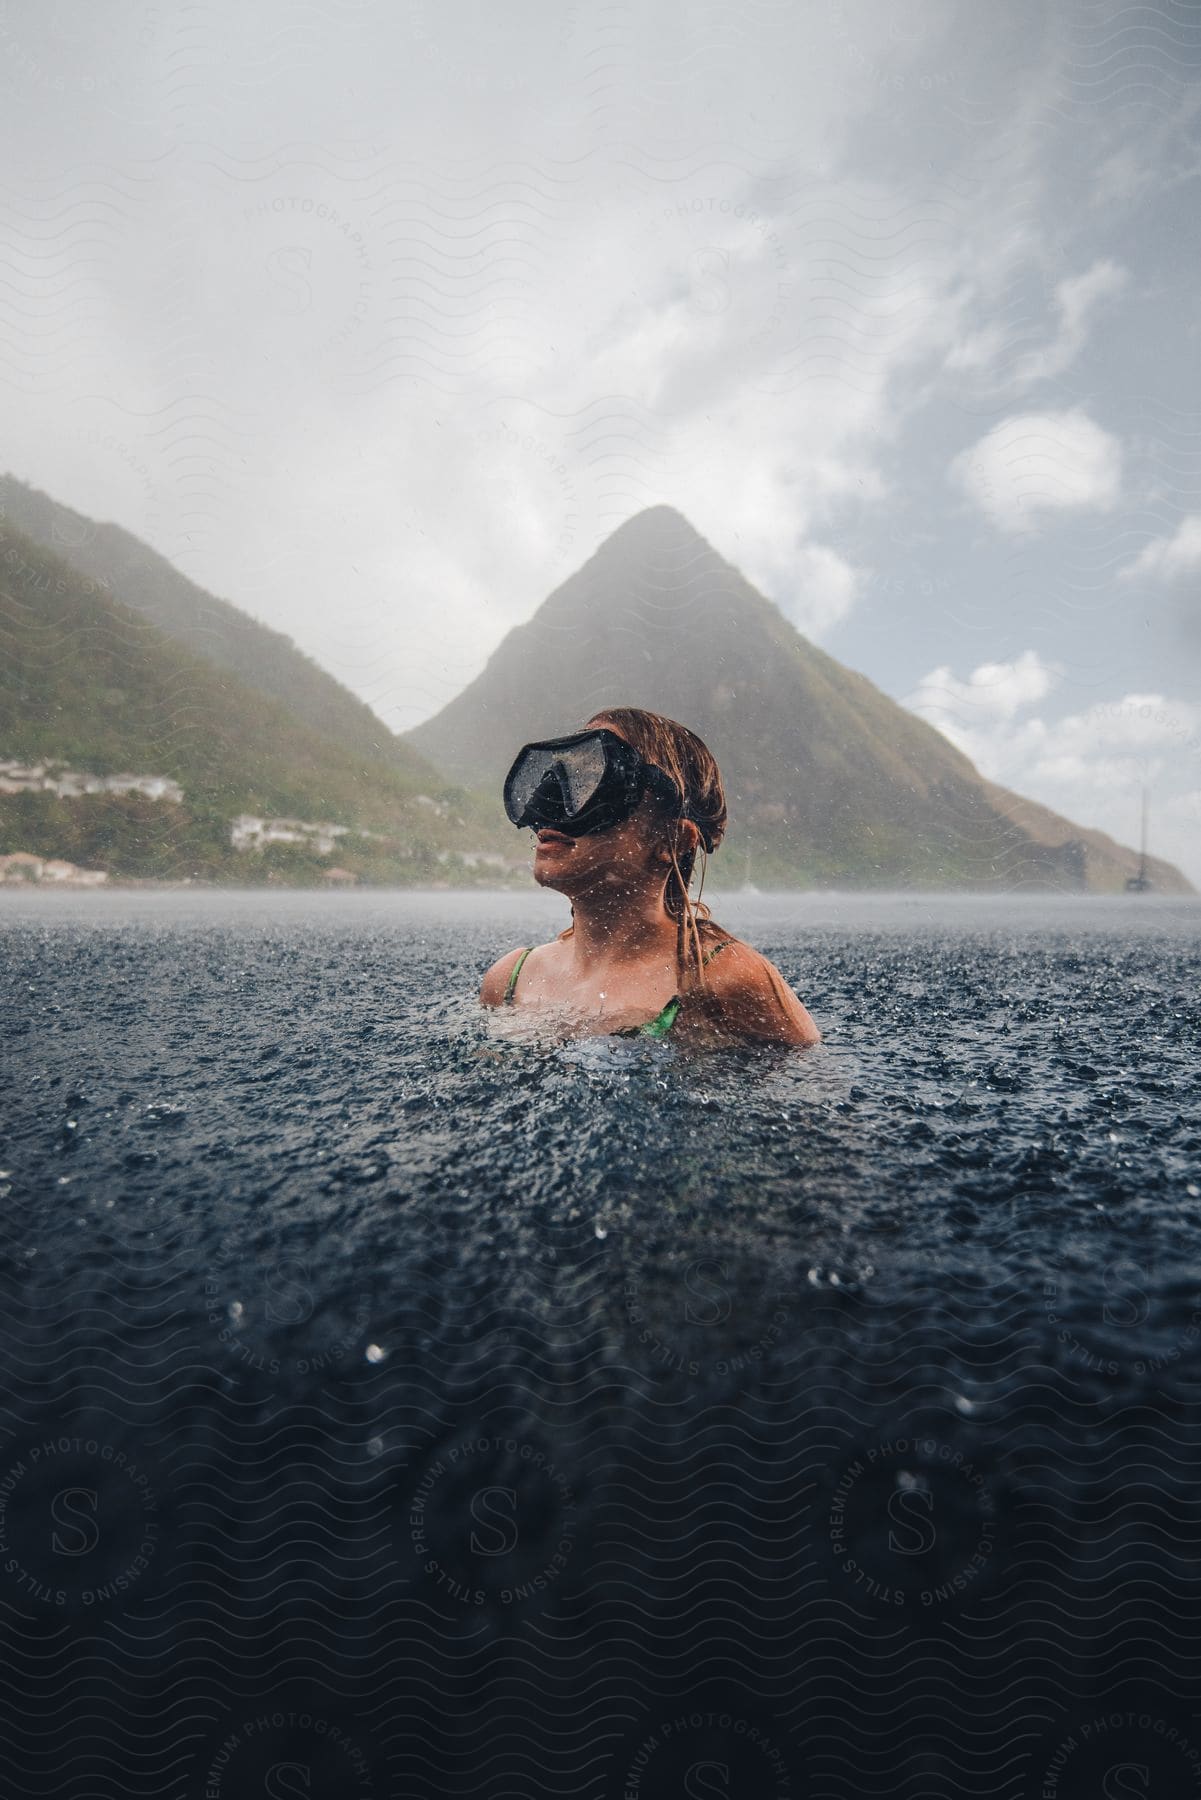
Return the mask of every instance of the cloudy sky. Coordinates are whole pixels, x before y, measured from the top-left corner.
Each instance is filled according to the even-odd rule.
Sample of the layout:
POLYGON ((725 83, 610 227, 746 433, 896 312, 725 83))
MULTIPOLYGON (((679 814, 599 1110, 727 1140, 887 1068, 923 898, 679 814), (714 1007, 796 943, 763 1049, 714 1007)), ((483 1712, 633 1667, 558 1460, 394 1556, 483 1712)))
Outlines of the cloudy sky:
POLYGON ((887 0, 580 0, 0 0, 0 465, 77 508, 137 531, 203 584, 289 634, 401 730, 434 712, 477 672, 496 643, 633 512, 673 503, 810 636, 952 736, 989 776, 1130 842, 1143 783, 1152 791, 1152 845, 1201 880, 1201 10, 1174 0, 1146 8, 1105 0, 887 0))

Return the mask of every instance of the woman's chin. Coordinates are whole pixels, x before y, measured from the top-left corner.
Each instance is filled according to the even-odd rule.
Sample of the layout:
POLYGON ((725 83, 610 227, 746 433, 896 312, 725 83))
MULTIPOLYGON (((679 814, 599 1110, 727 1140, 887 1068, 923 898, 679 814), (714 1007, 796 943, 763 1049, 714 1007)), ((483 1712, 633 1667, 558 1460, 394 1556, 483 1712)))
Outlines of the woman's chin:
POLYGON ((532 872, 535 882, 542 886, 562 891, 564 887, 564 871, 556 868, 545 858, 535 856, 532 872))

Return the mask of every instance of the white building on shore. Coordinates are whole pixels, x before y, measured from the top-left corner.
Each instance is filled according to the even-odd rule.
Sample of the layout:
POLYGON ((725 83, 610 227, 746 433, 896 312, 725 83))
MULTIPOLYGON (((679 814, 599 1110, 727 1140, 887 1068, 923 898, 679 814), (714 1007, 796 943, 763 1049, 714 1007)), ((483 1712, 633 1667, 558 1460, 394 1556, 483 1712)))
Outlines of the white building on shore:
POLYGON ((160 775, 126 772, 105 776, 88 771, 72 770, 54 761, 24 764, 14 760, 0 760, 0 795, 27 792, 49 792, 65 798, 75 798, 97 793, 140 794, 151 799, 181 803, 184 797, 182 786, 173 779, 160 775))
POLYGON ((105 884, 108 880, 107 871, 85 869, 61 858, 43 858, 32 853, 19 851, 0 856, 0 885, 26 884, 95 887, 105 884))
POLYGON ((244 814, 236 817, 231 824, 230 839, 232 847, 240 852, 261 850, 270 844, 292 844, 308 846, 322 856, 333 851, 336 840, 349 834, 350 828, 327 822, 312 822, 291 818, 268 818, 244 814))

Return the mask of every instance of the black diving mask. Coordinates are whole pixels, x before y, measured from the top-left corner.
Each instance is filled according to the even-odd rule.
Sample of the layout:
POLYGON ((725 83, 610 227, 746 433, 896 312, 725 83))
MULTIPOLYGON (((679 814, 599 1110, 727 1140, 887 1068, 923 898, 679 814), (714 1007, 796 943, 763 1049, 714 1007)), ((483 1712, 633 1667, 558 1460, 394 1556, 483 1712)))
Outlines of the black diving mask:
MULTIPOLYGON (((551 828, 573 838, 605 831, 629 817, 649 790, 655 792, 681 816, 685 816, 677 784, 657 765, 645 761, 629 743, 609 729, 599 728, 523 746, 503 784, 506 815, 517 828, 551 828)), ((701 828, 707 851, 713 849, 707 833, 701 828)))

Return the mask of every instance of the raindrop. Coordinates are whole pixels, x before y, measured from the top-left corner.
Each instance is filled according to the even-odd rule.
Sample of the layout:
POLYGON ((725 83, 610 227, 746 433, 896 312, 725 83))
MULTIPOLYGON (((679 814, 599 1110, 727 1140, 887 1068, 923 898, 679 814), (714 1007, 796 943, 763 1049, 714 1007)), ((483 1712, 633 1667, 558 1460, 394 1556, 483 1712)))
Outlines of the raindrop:
POLYGON ((383 1361, 387 1354, 386 1350, 377 1344, 373 1343, 367 1346, 365 1354, 366 1359, 369 1363, 377 1364, 383 1361))

